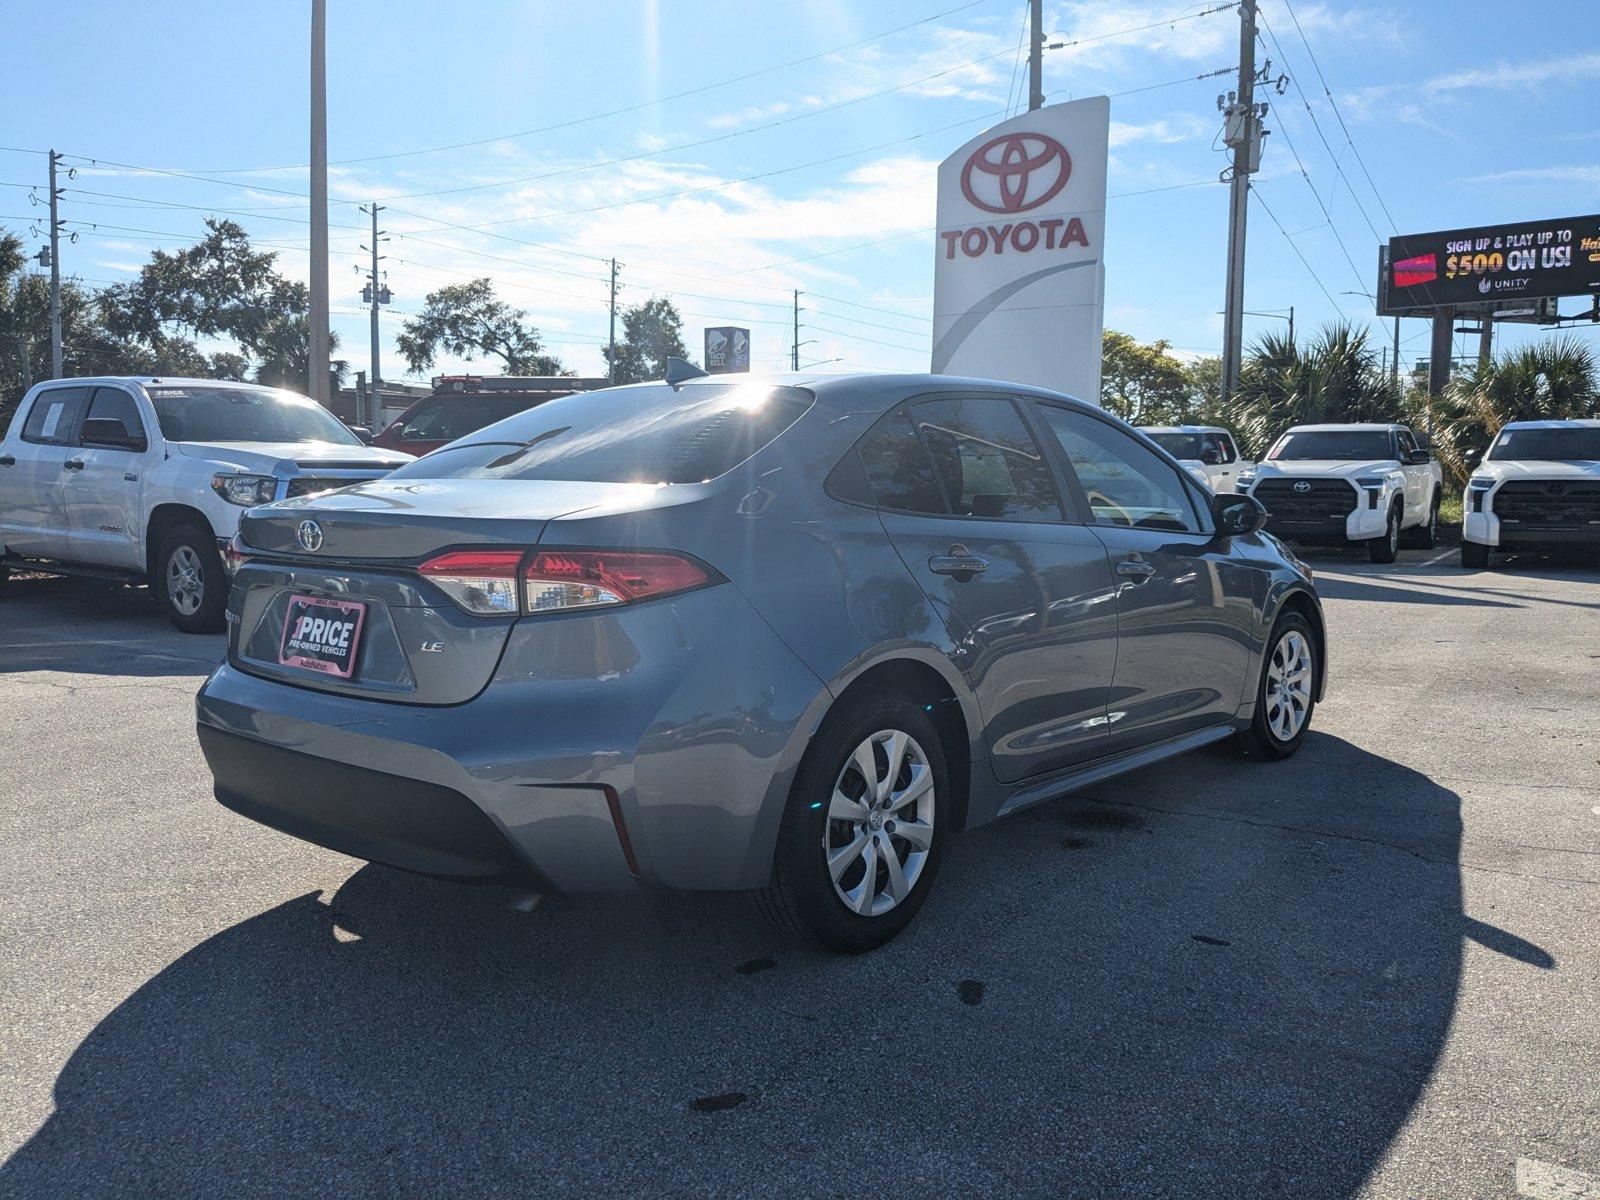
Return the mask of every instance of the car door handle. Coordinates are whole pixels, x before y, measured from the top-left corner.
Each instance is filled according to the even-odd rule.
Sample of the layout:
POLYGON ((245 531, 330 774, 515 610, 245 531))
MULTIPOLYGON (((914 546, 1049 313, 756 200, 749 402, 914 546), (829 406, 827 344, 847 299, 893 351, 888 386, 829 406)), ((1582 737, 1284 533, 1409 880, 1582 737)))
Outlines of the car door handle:
POLYGON ((963 545, 952 545, 947 554, 931 556, 928 561, 929 570, 933 573, 955 577, 959 581, 963 581, 987 570, 989 563, 985 560, 970 553, 963 545))
POLYGON ((15 465, 16 460, 13 455, 7 454, 0 457, 0 467, 9 467, 15 465))
POLYGON ((1131 559, 1119 561, 1115 565, 1115 571, 1117 575, 1127 578, 1135 582, 1142 582, 1156 573, 1156 567, 1146 562, 1131 559))
POLYGON ((70 471, 79 471, 83 470, 85 465, 82 460, 70 459, 63 462, 63 469, 70 471))

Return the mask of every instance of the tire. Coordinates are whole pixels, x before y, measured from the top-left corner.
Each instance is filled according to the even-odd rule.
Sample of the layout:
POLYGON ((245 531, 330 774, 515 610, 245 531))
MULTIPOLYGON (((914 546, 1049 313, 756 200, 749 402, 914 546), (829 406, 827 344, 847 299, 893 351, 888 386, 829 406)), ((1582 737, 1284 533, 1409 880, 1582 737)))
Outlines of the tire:
POLYGON ((1472 569, 1484 569, 1488 567, 1491 549, 1486 545, 1467 541, 1463 541, 1461 547, 1461 564, 1463 568, 1472 569))
POLYGON ((1298 750, 1310 726, 1315 707, 1315 687, 1318 647, 1309 622, 1299 612, 1289 611, 1280 615, 1266 644, 1251 725, 1238 736, 1239 747, 1246 757, 1270 762, 1287 758, 1298 750), (1275 701, 1279 696, 1287 696, 1288 710, 1275 701))
POLYGON ((1389 564, 1395 562, 1398 555, 1400 536, 1400 527, 1403 509, 1399 504, 1391 505, 1385 534, 1377 538, 1369 539, 1367 545, 1370 561, 1379 564, 1389 564))
POLYGON ((211 531, 193 523, 177 526, 166 534, 158 548, 150 583, 155 597, 174 626, 185 633, 198 634, 221 632, 225 627, 225 613, 230 583, 211 531))
POLYGON ((1425 549, 1433 549, 1437 542, 1437 532, 1440 496, 1436 490, 1431 499, 1428 520, 1422 525, 1406 531, 1405 542, 1410 548, 1425 549))
POLYGON ((912 921, 933 884, 952 816, 950 784, 944 751, 936 729, 920 706, 889 693, 870 693, 848 701, 828 717, 807 752, 794 781, 780 827, 771 883, 756 894, 760 909, 781 933, 841 953, 862 953, 883 946, 912 921), (875 784, 884 779, 891 750, 900 748, 900 773, 890 781, 887 796, 875 784), (871 753, 875 779, 867 780, 859 752, 871 753), (830 852, 840 864, 837 876, 830 869, 830 852), (919 831, 913 839, 899 832, 914 827, 919 831))

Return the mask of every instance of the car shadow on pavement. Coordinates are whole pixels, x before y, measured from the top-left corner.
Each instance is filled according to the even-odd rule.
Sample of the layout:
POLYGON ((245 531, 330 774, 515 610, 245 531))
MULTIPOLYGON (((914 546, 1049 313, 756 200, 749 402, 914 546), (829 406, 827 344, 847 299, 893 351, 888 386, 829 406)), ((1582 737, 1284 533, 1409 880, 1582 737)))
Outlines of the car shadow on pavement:
POLYGON ((0 674, 28 671, 46 671, 88 675, 142 677, 185 675, 204 677, 222 658, 226 644, 223 636, 180 634, 165 618, 147 589, 76 578, 29 576, 7 580, 0 601, 0 674))
POLYGON ((1412 1109, 1445 1041, 1462 967, 1459 797, 1415 772, 1335 738, 1315 734, 1296 761, 1246 764, 1196 754, 1039 807, 954 841, 921 917, 884 951, 852 959, 799 950, 770 937, 739 898, 682 894, 611 900, 552 899, 530 917, 508 911, 504 889, 458 887, 367 865, 331 894, 298 894, 203 941, 130 994, 76 1049, 55 1083, 55 1112, 0 1172, 3 1196, 791 1194, 1348 1197, 1358 1189, 1412 1109))

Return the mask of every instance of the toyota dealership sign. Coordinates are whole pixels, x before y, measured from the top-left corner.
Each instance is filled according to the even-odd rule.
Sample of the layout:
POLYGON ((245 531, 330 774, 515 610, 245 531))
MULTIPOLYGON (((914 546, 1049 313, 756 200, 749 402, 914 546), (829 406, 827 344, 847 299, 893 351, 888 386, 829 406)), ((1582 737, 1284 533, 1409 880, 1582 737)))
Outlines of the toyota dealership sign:
POLYGON ((1104 280, 1102 256, 1110 101, 1099 97, 1034 110, 980 134, 945 160, 939 168, 932 370, 942 373, 996 378, 1049 387, 1098 403, 1104 280))

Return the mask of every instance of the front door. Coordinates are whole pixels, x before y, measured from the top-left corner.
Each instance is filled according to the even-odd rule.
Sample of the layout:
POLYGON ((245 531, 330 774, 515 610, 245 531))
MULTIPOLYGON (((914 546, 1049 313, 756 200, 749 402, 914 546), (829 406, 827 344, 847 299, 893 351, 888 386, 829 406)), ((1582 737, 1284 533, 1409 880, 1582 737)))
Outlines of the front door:
POLYGON ((132 570, 142 569, 140 500, 143 473, 149 459, 148 436, 134 395, 117 387, 97 387, 81 424, 75 457, 83 466, 69 475, 65 490, 70 556, 74 561, 132 570))
POLYGON ((951 655, 979 702, 995 777, 1010 782, 1101 756, 1107 747, 1106 702, 1115 662, 1117 624, 1111 573, 1105 549, 1090 528, 1070 522, 1046 458, 1011 397, 981 394, 920 400, 890 414, 862 444, 861 455, 879 496, 883 525, 894 547, 944 622, 954 647, 951 655))
POLYGON ((8 444, 4 455, 14 461, 1 464, 0 540, 11 553, 27 557, 61 559, 69 557, 65 487, 76 468, 68 468, 76 453, 71 445, 88 389, 69 386, 45 389, 37 394, 24 421, 21 437, 8 444))
POLYGON ((1118 651, 1108 711, 1111 751, 1144 745, 1231 720, 1244 697, 1260 572, 1234 560, 1227 541, 1216 539, 1197 492, 1188 487, 1174 468, 1110 422, 1080 411, 1041 402, 1036 408, 1069 465, 1094 521, 1093 530, 1107 550, 1115 580, 1119 628, 1118 651))

